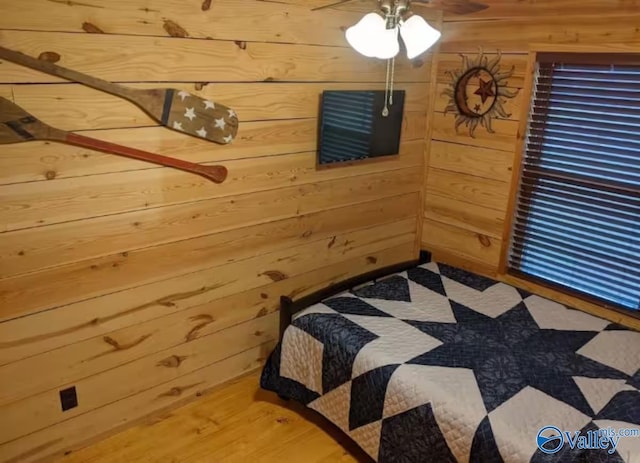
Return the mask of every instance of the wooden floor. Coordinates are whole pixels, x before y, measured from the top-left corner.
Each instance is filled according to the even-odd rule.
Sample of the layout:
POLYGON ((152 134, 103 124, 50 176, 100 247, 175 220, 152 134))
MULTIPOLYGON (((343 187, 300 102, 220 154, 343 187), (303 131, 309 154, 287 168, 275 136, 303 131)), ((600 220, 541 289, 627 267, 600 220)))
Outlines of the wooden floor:
POLYGON ((259 373, 253 373, 215 390, 190 404, 143 424, 128 429, 114 436, 68 455, 59 461, 66 463, 106 462, 279 462, 294 463, 363 462, 370 461, 363 452, 335 428, 317 415, 292 401, 284 402, 275 395, 259 389, 259 373))

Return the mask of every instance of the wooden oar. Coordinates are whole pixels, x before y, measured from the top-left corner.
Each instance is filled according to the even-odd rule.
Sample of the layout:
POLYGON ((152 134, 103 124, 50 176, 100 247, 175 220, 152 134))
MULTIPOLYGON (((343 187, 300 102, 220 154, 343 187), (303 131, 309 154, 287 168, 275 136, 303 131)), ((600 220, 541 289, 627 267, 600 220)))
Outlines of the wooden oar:
POLYGON ((238 126, 238 119, 235 111, 224 105, 201 98, 188 92, 175 89, 136 89, 112 83, 45 61, 33 58, 24 54, 0 46, 0 58, 43 72, 83 84, 88 86, 126 99, 134 103, 163 125, 169 128, 211 141, 222 144, 231 143, 237 134, 238 126))
POLYGON ((35 140, 51 140, 102 151, 165 166, 175 168, 202 176, 216 183, 221 183, 226 179, 227 169, 223 166, 206 166, 152 153, 68 132, 54 128, 40 121, 19 106, 4 98, 0 97, 0 144, 7 144, 35 140))

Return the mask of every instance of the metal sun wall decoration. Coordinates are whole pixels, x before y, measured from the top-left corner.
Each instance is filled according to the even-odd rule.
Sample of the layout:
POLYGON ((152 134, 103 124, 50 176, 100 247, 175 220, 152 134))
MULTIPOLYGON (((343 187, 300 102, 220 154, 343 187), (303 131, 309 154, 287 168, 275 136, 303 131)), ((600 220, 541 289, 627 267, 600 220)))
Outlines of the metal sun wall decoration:
POLYGON ((506 112, 504 105, 518 94, 519 90, 511 91, 507 89, 508 84, 507 80, 514 75, 515 65, 508 71, 500 71, 501 52, 491 59, 480 49, 478 56, 473 58, 461 54, 462 62, 462 68, 454 71, 446 71, 452 80, 450 86, 441 93, 450 99, 444 113, 457 112, 455 127, 457 133, 460 126, 464 124, 469 130, 469 135, 475 139, 474 133, 478 126, 482 126, 490 133, 495 133, 492 127, 492 118, 508 118, 512 115, 506 112))

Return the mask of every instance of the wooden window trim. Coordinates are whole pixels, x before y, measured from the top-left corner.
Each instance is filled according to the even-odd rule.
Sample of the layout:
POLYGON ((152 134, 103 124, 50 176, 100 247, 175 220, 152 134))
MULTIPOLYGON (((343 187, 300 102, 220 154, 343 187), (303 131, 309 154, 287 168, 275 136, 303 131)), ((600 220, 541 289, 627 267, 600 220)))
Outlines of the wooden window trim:
POLYGON ((537 59, 537 63, 551 63, 559 61, 569 64, 576 64, 611 65, 610 55, 615 54, 616 65, 640 65, 640 54, 636 53, 634 54, 621 52, 617 53, 607 53, 575 52, 571 53, 563 52, 546 52, 536 51, 537 59))
POLYGON ((496 278, 505 282, 602 318, 636 329, 640 331, 640 314, 604 304, 598 300, 584 295, 578 295, 569 289, 538 281, 535 278, 521 275, 517 272, 511 272, 508 267, 508 258, 511 245, 511 237, 518 200, 520 182, 522 177, 524 150, 526 143, 532 96, 534 89, 534 79, 540 57, 546 60, 552 57, 558 58, 564 55, 581 55, 582 59, 587 54, 591 56, 590 64, 596 64, 608 59, 614 54, 630 64, 640 64, 640 54, 629 45, 621 44, 591 45, 569 44, 535 44, 530 46, 523 90, 523 102, 517 135, 516 150, 513 163, 511 185, 502 238, 502 249, 496 278), (598 54, 602 54, 602 60, 599 59, 598 54))
POLYGON ((569 290, 563 289, 559 289, 551 284, 535 282, 532 277, 523 278, 511 273, 498 275, 498 279, 504 282, 566 305, 568 306, 590 314, 631 328, 640 331, 640 316, 632 312, 612 306, 606 305, 594 299, 591 299, 583 295, 577 295, 569 290))

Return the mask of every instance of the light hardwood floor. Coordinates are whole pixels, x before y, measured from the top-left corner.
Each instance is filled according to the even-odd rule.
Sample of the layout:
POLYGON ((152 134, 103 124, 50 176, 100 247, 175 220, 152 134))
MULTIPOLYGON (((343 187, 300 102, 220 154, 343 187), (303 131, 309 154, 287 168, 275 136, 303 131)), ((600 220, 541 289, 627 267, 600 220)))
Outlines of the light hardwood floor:
POLYGON ((142 424, 133 427, 95 444, 70 454, 58 461, 65 463, 96 462, 249 462, 323 463, 336 462, 348 463, 369 461, 364 453, 336 429, 317 415, 292 401, 286 402, 259 388, 259 373, 255 372, 216 389, 192 403, 142 424))

